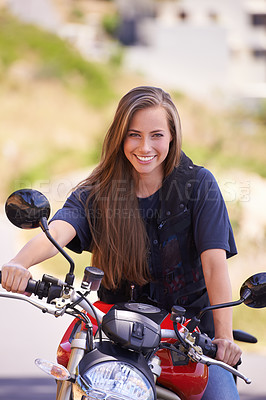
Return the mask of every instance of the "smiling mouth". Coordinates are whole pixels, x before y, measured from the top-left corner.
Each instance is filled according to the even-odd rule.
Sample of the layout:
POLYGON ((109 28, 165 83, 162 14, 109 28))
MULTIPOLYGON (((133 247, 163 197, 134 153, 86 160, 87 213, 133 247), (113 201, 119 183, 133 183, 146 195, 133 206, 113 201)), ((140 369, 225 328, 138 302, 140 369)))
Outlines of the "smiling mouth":
POLYGON ((155 155, 153 156, 140 156, 136 155, 136 158, 141 161, 143 162, 147 162, 150 161, 156 157, 155 155))

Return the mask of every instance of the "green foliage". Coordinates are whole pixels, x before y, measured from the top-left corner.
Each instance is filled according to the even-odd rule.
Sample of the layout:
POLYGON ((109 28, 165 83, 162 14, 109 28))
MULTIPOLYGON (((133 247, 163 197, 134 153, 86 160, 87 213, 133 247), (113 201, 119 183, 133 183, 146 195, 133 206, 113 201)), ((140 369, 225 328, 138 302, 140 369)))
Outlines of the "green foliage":
POLYGON ((232 119, 233 117, 236 122, 248 123, 246 122, 254 121, 257 123, 265 126, 266 124, 266 100, 262 98, 263 99, 258 99, 252 103, 247 105, 240 104, 240 105, 233 110, 232 111, 232 119))
POLYGON ((186 97, 186 95, 181 91, 175 90, 171 92, 171 95, 174 101, 175 103, 176 101, 176 104, 180 101, 184 100, 186 97))
POLYGON ((227 169, 239 169, 249 172, 258 174, 262 177, 266 178, 266 171, 265 154, 266 150, 265 131, 265 125, 263 121, 265 117, 264 110, 264 102, 260 102, 253 107, 240 105, 219 111, 214 111, 209 108, 190 99, 181 97, 175 102, 185 109, 185 118, 181 115, 182 126, 187 124, 189 129, 184 130, 184 139, 183 148, 192 158, 196 163, 207 166, 212 166, 223 171, 227 169))
POLYGON ((74 7, 73 7, 70 14, 70 18, 71 20, 80 22, 81 21, 84 19, 84 15, 83 11, 78 7, 76 6, 74 7))
POLYGON ((257 116, 258 120, 264 125, 265 128, 266 122, 266 100, 264 99, 263 99, 260 104, 259 107, 257 114, 257 116))
POLYGON ((113 14, 107 14, 103 16, 102 21, 102 25, 105 32, 112 37, 115 37, 120 23, 120 19, 117 13, 113 14))
POLYGON ((266 179, 266 166, 265 162, 261 159, 256 158, 256 154, 252 155, 248 155, 244 156, 241 153, 237 154, 233 151, 232 154, 226 154, 223 149, 215 148, 215 146, 208 147, 204 147, 199 145, 192 145, 184 140, 183 148, 185 152, 189 154, 189 155, 197 164, 205 166, 208 165, 214 165, 221 170, 231 169, 236 168, 249 172, 256 173, 262 177, 266 179))
POLYGON ((66 84, 69 88, 82 94, 89 103, 96 106, 100 106, 106 104, 113 96, 113 92, 111 88, 109 72, 106 66, 96 63, 88 62, 75 50, 66 42, 53 34, 34 26, 22 24, 6 14, 0 15, 0 57, 2 69, 6 70, 17 60, 23 59, 28 57, 32 59, 36 66, 35 78, 55 79, 59 79, 66 84))
POLYGON ((114 47, 109 58, 110 67, 111 66, 116 68, 121 67, 121 66, 123 62, 124 56, 124 48, 118 44, 114 47))
POLYGON ((12 179, 9 189, 10 193, 14 191, 31 185, 33 182, 49 180, 51 176, 64 174, 66 170, 70 169, 66 166, 70 166, 72 171, 84 168, 90 165, 96 164, 99 162, 100 152, 99 145, 100 147, 100 141, 89 150, 62 149, 56 152, 51 151, 48 156, 46 156, 33 166, 17 174, 16 179, 12 179))

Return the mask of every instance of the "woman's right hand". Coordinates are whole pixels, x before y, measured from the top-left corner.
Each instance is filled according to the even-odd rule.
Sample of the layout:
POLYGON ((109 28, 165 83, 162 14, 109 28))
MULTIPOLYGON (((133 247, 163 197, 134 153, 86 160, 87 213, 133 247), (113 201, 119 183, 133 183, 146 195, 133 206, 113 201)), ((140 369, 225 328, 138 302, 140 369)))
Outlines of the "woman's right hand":
POLYGON ((33 278, 32 277, 31 273, 24 267, 22 265, 10 262, 11 263, 4 264, 1 271, 1 283, 2 287, 8 291, 24 294, 29 279, 33 278))

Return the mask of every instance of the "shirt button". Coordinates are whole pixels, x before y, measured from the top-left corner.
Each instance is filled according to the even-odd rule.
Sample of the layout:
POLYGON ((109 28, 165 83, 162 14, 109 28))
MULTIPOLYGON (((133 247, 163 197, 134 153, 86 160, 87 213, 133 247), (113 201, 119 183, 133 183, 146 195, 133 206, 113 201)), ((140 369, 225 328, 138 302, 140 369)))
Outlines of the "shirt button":
POLYGON ((182 209, 185 207, 183 203, 182 203, 178 206, 182 209))
POLYGON ((190 188, 192 186, 191 183, 187 183, 187 187, 190 188))
POLYGON ((192 170, 193 168, 192 164, 191 166, 190 164, 188 168, 192 170))
POLYGON ((166 214, 167 216, 171 215, 171 211, 167 211, 166 214))
POLYGON ((154 241, 153 239, 153 244, 157 245, 158 244, 158 240, 156 238, 154 241))

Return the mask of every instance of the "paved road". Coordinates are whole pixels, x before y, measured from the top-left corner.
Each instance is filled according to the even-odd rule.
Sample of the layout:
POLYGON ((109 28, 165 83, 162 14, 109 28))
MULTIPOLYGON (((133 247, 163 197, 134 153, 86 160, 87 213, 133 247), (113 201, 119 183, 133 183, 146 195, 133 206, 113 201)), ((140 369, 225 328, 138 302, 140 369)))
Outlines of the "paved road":
POLYGON ((3 400, 55 400, 55 395, 56 385, 54 381, 48 378, 32 378, 4 379, 0 379, 0 399, 3 400))
MULTIPOLYGON (((16 379, 0 379, 0 400, 36 400, 37 397, 40 400, 55 400, 55 393, 56 387, 55 383, 52 379, 46 378, 20 378, 16 379)), ((264 394, 257 395, 240 393, 240 400, 266 400, 266 395, 264 394)))

